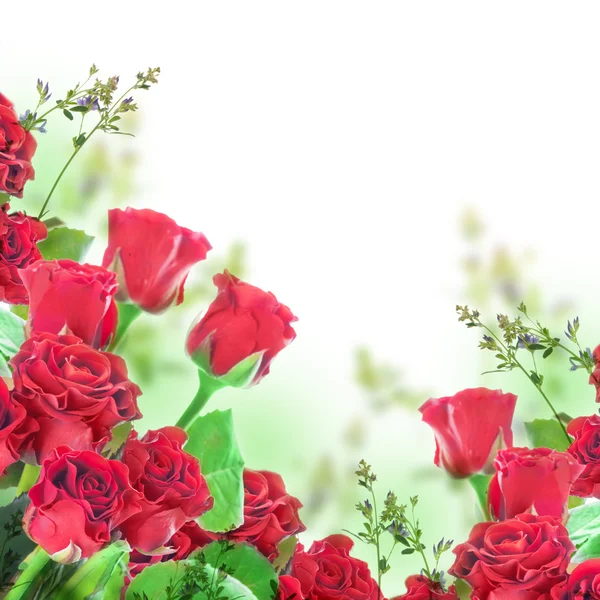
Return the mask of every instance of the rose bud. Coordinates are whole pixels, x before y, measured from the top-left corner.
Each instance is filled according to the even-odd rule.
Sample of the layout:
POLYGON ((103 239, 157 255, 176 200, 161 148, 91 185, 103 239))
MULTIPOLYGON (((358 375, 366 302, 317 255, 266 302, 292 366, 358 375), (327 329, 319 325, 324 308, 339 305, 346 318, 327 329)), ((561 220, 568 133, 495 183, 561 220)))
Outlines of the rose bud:
POLYGON ((422 420, 433 429, 436 443, 435 465, 443 468, 452 476, 456 478, 468 477, 483 470, 489 472, 493 470, 492 464, 497 450, 506 445, 512 446, 512 432, 511 425, 517 397, 509 393, 505 394, 498 390, 491 390, 483 388, 461 390, 455 396, 427 400, 419 409, 422 414, 422 420))
POLYGON ((277 354, 294 339, 296 334, 290 323, 297 320, 288 307, 280 303, 273 294, 243 282, 226 271, 215 276, 213 280, 218 289, 218 294, 203 317, 192 329, 188 336, 186 347, 187 353, 202 371, 226 385, 244 387, 257 384, 269 371, 270 363, 277 354))
POLYGON ((14 402, 10 395, 8 388, 3 379, 0 382, 0 474, 4 474, 9 466, 19 460, 21 455, 23 443, 38 430, 38 424, 33 420, 28 418, 26 409, 22 406, 14 402))
POLYGON ((576 566, 570 575, 565 585, 561 588, 552 596, 552 600, 600 600, 600 558, 594 558, 585 561, 576 566))
POLYGON ((320 600, 338 598, 350 598, 354 600, 380 600, 382 596, 377 584, 371 575, 367 563, 350 556, 350 552, 353 546, 352 540, 344 535, 332 535, 321 541, 315 542, 307 552, 299 545, 291 561, 290 575, 299 581, 302 595, 308 600, 320 600))
POLYGON ((498 451, 494 464, 497 470, 488 488, 488 498, 490 513, 497 521, 512 518, 521 513, 530 512, 539 515, 548 515, 565 521, 568 514, 568 500, 572 485, 584 468, 570 454, 546 448, 509 448, 498 451))
POLYGON ((300 520, 298 513, 302 505, 300 501, 287 493, 284 482, 280 475, 269 471, 254 471, 246 468, 243 475, 244 485, 244 522, 240 527, 227 533, 224 537, 235 543, 245 542, 250 544, 272 561, 278 556, 278 545, 284 540, 307 529, 300 520))
POLYGON ((212 508, 214 500, 211 495, 206 481, 201 472, 198 459, 182 450, 187 438, 185 432, 177 427, 164 427, 156 431, 148 431, 142 439, 137 439, 137 435, 134 431, 124 446, 122 461, 129 468, 131 484, 144 496, 141 502, 141 511, 121 525, 121 531, 131 546, 143 553, 151 553, 163 547, 184 524, 197 518, 212 508))
POLYGON ((600 418, 597 414, 589 417, 577 417, 568 424, 567 432, 575 438, 567 450, 584 468, 572 487, 571 494, 580 497, 593 497, 600 498, 600 418))
POLYGON ((37 142, 31 133, 27 131, 20 125, 19 120, 11 102, 0 93, 0 192, 20 198, 23 196, 23 190, 27 180, 33 180, 35 173, 31 162, 37 146, 37 142))
POLYGON ((300 582, 292 576, 286 575, 279 576, 279 584, 277 600, 304 600, 301 590, 300 582))
POLYGON ((449 570, 450 574, 467 582, 473 589, 472 597, 481 600, 488 600, 494 597, 490 594, 497 590, 505 590, 521 594, 527 592, 541 594, 550 592, 552 588, 566 581, 567 577, 566 571, 571 553, 575 550, 567 531, 560 521, 548 516, 538 516, 531 514, 522 514, 499 523, 487 522, 476 524, 470 534, 468 541, 454 548, 455 562, 449 570))
POLYGON ((58 334, 66 332, 75 335, 91 346, 103 349, 115 334, 118 318, 116 306, 113 297, 117 289, 116 274, 100 267, 80 263, 66 259, 48 261, 37 261, 19 272, 30 298, 30 308, 28 326, 32 332, 40 331, 58 334))
POLYGON ((149 209, 137 210, 129 207, 125 210, 113 209, 109 211, 109 242, 103 258, 103 266, 119 274, 119 288, 117 300, 136 304, 146 312, 159 313, 174 305, 182 304, 185 281, 192 267, 205 258, 211 247, 205 236, 180 226, 173 220, 167 216, 149 209))
POLYGON ((592 355, 594 363, 594 369, 589 379, 589 383, 595 387, 596 393, 596 402, 600 402, 600 345, 594 349, 592 355))
POLYGON ((39 429, 27 442, 22 459, 34 464, 41 464, 53 448, 67 444, 74 450, 92 449, 94 445, 111 438, 111 429, 122 423, 142 418, 136 400, 141 394, 140 388, 129 380, 126 364, 122 358, 114 354, 97 350, 85 344, 77 336, 46 333, 34 333, 21 347, 19 351, 10 361, 13 371, 14 388, 11 395, 16 404, 24 408, 39 429))
POLYGON ((29 492, 30 503, 24 514, 23 529, 30 538, 39 545, 57 562, 70 563, 90 557, 111 542, 111 534, 122 522, 140 510, 139 493, 132 488, 129 482, 127 467, 118 461, 107 459, 92 451, 74 451, 64 446, 52 451, 43 464, 38 482, 29 492))
POLYGON ((422 575, 414 575, 407 578, 406 583, 407 592, 390 600, 459 600, 454 586, 450 586, 445 592, 440 582, 435 582, 422 575))
POLYGON ((20 212, 8 214, 10 207, 8 203, 0 208, 0 300, 13 304, 28 304, 28 295, 19 274, 19 270, 43 258, 36 244, 47 237, 47 230, 45 225, 40 221, 27 216, 20 212))

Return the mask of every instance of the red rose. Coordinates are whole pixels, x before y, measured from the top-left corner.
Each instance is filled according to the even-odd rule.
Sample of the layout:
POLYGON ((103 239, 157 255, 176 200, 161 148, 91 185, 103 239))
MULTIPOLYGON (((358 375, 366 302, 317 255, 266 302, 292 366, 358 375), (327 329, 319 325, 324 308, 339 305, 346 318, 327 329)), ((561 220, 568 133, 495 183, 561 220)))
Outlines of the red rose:
POLYGON ((407 578, 406 583, 407 592, 404 594, 391 599, 392 600, 459 600, 454 586, 450 586, 446 593, 439 582, 435 582, 422 575, 414 575, 407 578))
POLYGON ((170 550, 164 554, 143 554, 135 550, 131 551, 128 565, 130 578, 133 578, 149 565, 172 560, 182 560, 186 558, 194 551, 207 545, 212 541, 195 521, 191 521, 184 524, 181 529, 177 531, 165 545, 170 550))
POLYGON ((7 467, 16 462, 20 459, 22 445, 24 441, 34 433, 38 428, 37 423, 33 420, 28 418, 25 408, 14 402, 10 395, 8 388, 4 380, 0 378, 0 474, 4 473, 7 467))
POLYGON ((466 477, 484 470, 491 470, 493 460, 497 450, 505 445, 512 446, 512 434, 511 425, 517 397, 511 393, 505 394, 498 390, 493 391, 485 388, 465 389, 451 397, 427 400, 420 408, 423 421, 432 427, 436 442, 435 464, 446 469, 454 478, 466 477))
POLYGON ((472 597, 481 600, 488 600, 491 592, 500 588, 516 593, 529 592, 546 593, 553 587, 565 581, 569 557, 575 548, 569 539, 567 530, 560 521, 548 516, 537 516, 530 514, 522 514, 498 523, 488 522, 480 523, 474 526, 467 542, 457 546, 453 551, 456 556, 455 562, 448 572, 458 578, 465 580, 474 590, 472 597))
POLYGON ((600 402, 600 345, 594 349, 592 354, 595 367, 589 379, 589 383, 595 387, 596 391, 596 402, 600 402))
POLYGON ((188 436, 179 427, 165 427, 156 431, 148 431, 140 441, 134 431, 125 445, 122 460, 129 469, 131 482, 134 488, 142 494, 141 511, 123 524, 121 528, 127 541, 135 548, 145 553, 152 552, 165 545, 172 536, 188 521, 192 521, 212 508, 214 502, 205 479, 201 473, 198 459, 182 450, 188 436))
POLYGON ((0 209, 0 300, 13 304, 28 304, 27 292, 23 284, 18 270, 26 267, 33 262, 41 259, 42 255, 37 247, 37 242, 47 238, 47 230, 45 225, 38 220, 27 216, 20 212, 8 214, 10 207, 8 203, 0 209))
POLYGON ((552 600, 600 600, 600 558, 594 558, 586 561, 578 565, 570 575, 566 584, 552 598, 552 600))
POLYGON ((118 317, 115 303, 113 297, 117 289, 117 275, 101 267, 79 263, 66 259, 47 261, 38 261, 19 272, 30 297, 30 309, 28 325, 32 331, 42 331, 59 334, 65 330, 79 337, 86 343, 96 347, 104 347, 116 331, 118 317))
POLYGON ((308 551, 304 551, 300 544, 291 562, 291 575, 300 582, 301 591, 306 600, 380 600, 382 596, 377 584, 371 575, 367 563, 350 556, 350 552, 353 546, 352 540, 344 535, 332 535, 321 541, 315 542, 308 551))
POLYGON ((244 483, 244 523, 238 528, 227 533, 226 537, 233 542, 246 542, 254 546, 270 560, 274 560, 278 555, 278 546, 283 540, 306 530, 299 517, 298 512, 302 505, 298 499, 288 494, 281 476, 275 473, 267 471, 254 471, 246 468, 243 475, 244 483))
POLYGON ((136 399, 142 394, 140 388, 129 380, 125 361, 117 355, 93 349, 73 335, 57 335, 49 333, 36 333, 26 341, 12 360, 14 386, 12 397, 39 426, 39 430, 29 439, 24 459, 40 465, 52 449, 67 444, 74 450, 91 449, 95 443, 111 436, 111 429, 121 423, 141 418, 136 399))
POLYGON ((277 600, 304 600, 299 581, 293 577, 288 575, 279 576, 279 586, 277 600))
MULTIPOLYGON (((556 596, 557 590, 562 586, 557 586, 549 592, 540 593, 533 591, 517 591, 510 589, 499 588, 491 592, 487 600, 559 600, 558 596, 556 596)), ((476 596, 473 596, 474 600, 478 600, 476 596)))
POLYGON ((571 494, 582 497, 593 497, 600 498, 600 418, 597 414, 589 417, 577 417, 568 424, 567 431, 574 439, 567 451, 575 457, 580 464, 584 466, 583 471, 573 485, 571 494))
POLYGON ((33 179, 35 174, 31 161, 37 146, 35 138, 19 124, 19 120, 11 102, 0 93, 0 192, 21 198, 23 194, 23 190, 26 182, 33 179))
POLYGON ((568 500, 572 484, 583 470, 574 457, 567 453, 545 448, 510 448, 498 451, 494 464, 497 470, 488 488, 488 500, 491 514, 498 520, 512 518, 521 513, 530 512, 539 515, 546 515, 565 520, 568 514, 568 500))
POLYGON ((117 272, 121 278, 118 299, 135 303, 149 313, 160 313, 170 306, 180 304, 183 300, 184 284, 190 270, 198 262, 205 259, 211 247, 205 236, 180 226, 166 215, 148 209, 138 210, 129 207, 125 211, 114 209, 109 211, 109 243, 104 255, 103 266, 117 272))
POLYGON ((193 328, 188 336, 186 348, 189 355, 202 367, 207 360, 210 366, 208 375, 223 376, 245 359, 262 353, 247 384, 254 385, 269 372, 270 363, 277 354, 295 338, 295 332, 290 324, 297 320, 287 306, 279 303, 273 294, 243 282, 226 271, 215 276, 213 280, 219 291, 217 297, 212 303, 203 317, 193 328))
POLYGON ((29 492, 30 503, 23 518, 23 527, 28 536, 38 544, 58 562, 67 563, 90 557, 111 541, 111 532, 130 516, 140 510, 139 494, 130 486, 127 467, 118 461, 107 459, 92 451, 74 451, 64 446, 51 452, 43 464, 38 482, 29 492))

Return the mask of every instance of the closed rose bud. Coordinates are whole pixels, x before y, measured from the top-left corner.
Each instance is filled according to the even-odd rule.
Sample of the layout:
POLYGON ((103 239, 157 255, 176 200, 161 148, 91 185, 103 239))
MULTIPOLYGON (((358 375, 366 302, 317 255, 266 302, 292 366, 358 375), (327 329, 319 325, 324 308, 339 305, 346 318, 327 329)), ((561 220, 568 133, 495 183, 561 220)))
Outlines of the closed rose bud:
POLYGON ((116 299, 136 304, 145 311, 152 313, 159 313, 174 305, 182 304, 185 281, 192 267, 198 262, 205 259, 211 247, 204 234, 179 226, 172 218, 149 209, 137 210, 129 207, 125 210, 115 209, 109 211, 109 242, 103 260, 103 266, 117 272, 119 276, 119 291, 116 299))
POLYGON ((49 261, 41 260, 34 263, 19 272, 30 298, 30 308, 28 326, 31 332, 71 333, 95 348, 104 348, 115 333, 118 319, 117 310, 113 297, 117 290, 117 275, 101 267, 78 263, 67 259, 49 261))
POLYGON ((242 281, 226 271, 213 277, 219 293, 203 317, 192 329, 188 336, 186 348, 188 354, 200 369, 210 376, 218 379, 225 385, 244 387, 257 384, 269 371, 270 364, 274 357, 296 337, 291 323, 297 320, 288 307, 280 303, 274 295, 242 281))
POLYGON ((37 142, 31 133, 22 127, 11 102, 0 93, 0 193, 4 193, 21 198, 25 184, 29 180, 33 180, 35 173, 31 161, 36 150, 37 142))
POLYGON ((20 212, 9 214, 10 207, 7 202, 0 210, 0 300, 13 304, 28 304, 28 295, 18 271, 43 258, 36 244, 47 237, 47 230, 45 225, 40 221, 25 215, 20 212))
POLYGON ((468 477, 481 471, 493 471, 492 465, 497 450, 507 445, 512 445, 512 432, 511 425, 517 397, 509 393, 505 394, 498 390, 490 390, 486 388, 465 389, 454 396, 428 400, 421 406, 422 420, 433 429, 436 443, 435 465, 443 468, 452 476, 458 478, 468 477))
POLYGON ((497 471, 490 483, 488 491, 490 514, 498 520, 512 518, 518 514, 528 512, 540 515, 547 515, 564 520, 568 514, 568 500, 572 485, 584 468, 570 454, 546 448, 509 448, 498 451, 494 464, 497 471))

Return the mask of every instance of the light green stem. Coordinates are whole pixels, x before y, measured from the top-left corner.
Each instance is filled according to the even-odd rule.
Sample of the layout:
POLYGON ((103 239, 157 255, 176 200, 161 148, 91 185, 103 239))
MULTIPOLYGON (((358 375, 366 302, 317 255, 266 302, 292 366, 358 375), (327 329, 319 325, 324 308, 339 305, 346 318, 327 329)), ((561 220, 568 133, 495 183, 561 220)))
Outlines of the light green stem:
POLYGON ((25 464, 22 474, 17 486, 16 493, 17 497, 24 493, 28 492, 37 482, 41 469, 41 467, 29 464, 25 464))
POLYGON ((215 379, 206 375, 203 371, 198 370, 200 386, 196 395, 176 424, 179 427, 186 429, 199 414, 215 392, 224 386, 215 379))

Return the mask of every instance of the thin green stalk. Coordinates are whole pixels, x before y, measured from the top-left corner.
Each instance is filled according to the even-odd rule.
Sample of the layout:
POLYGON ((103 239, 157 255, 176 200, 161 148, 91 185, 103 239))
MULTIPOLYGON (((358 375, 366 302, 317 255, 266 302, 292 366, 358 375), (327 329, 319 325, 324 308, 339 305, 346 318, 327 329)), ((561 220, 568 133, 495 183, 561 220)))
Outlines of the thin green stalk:
POLYGON ((382 578, 381 567, 381 551, 380 544, 379 521, 377 507, 376 496, 371 485, 371 492, 373 500, 373 511, 375 519, 376 544, 377 560, 378 580, 379 598, 382 598, 381 589, 381 582, 382 578))
POLYGON ((215 379, 206 375, 203 371, 198 370, 199 380, 199 388, 196 395, 176 424, 179 428, 186 429, 191 424, 200 413, 215 392, 223 386, 215 379))

